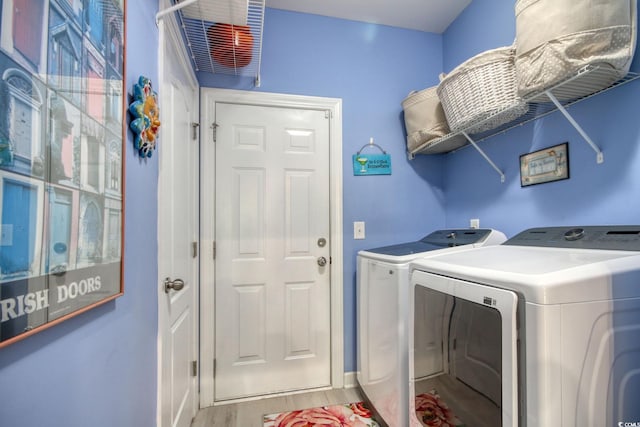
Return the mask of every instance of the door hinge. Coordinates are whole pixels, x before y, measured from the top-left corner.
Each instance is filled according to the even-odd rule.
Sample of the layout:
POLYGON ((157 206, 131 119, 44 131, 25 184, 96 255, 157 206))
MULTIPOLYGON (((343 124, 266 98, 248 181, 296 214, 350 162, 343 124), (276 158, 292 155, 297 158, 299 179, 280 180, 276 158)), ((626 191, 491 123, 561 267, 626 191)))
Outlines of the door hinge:
POLYGON ((192 129, 192 138, 193 140, 197 140, 198 133, 198 129, 200 125, 199 123, 193 122, 191 123, 192 129))
POLYGON ((332 264, 332 257, 329 257, 329 264, 332 264))
POLYGON ((217 361, 214 357, 213 364, 213 374, 215 378, 216 373, 217 361))
POLYGON ((213 122, 211 126, 213 138, 213 142, 216 142, 217 140, 217 129, 219 126, 217 123, 213 122))
POLYGON ((192 361, 192 376, 195 377, 198 375, 198 364, 196 360, 192 361))
POLYGON ((216 258, 216 243, 214 240, 212 243, 212 252, 213 260, 217 259, 216 258))
POLYGON ((332 113, 331 110, 325 110, 325 118, 328 119, 332 117, 332 113))
POLYGON ((191 246, 192 248, 192 258, 197 258, 198 254, 198 243, 196 242, 192 242, 191 246))

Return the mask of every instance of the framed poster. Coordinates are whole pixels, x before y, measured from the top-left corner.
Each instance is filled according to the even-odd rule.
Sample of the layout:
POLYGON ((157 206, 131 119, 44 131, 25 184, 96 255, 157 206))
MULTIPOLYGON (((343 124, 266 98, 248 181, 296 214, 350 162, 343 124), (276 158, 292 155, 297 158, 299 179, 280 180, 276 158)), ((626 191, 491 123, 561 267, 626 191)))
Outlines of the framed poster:
POLYGON ((521 187, 537 184, 566 179, 570 178, 569 177, 568 143, 564 143, 534 152, 526 154, 520 156, 520 167, 521 187))
POLYGON ((125 0, 2 0, 0 36, 0 348, 117 297, 123 293, 122 275, 124 155, 124 35, 125 0))

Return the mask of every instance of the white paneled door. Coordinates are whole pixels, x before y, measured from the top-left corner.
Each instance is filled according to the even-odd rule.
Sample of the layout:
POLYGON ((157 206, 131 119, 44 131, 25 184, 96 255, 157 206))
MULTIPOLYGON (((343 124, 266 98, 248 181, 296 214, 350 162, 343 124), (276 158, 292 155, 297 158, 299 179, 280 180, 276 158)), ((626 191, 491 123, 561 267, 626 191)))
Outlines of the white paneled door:
POLYGON ((215 279, 215 397, 216 401, 331 385, 330 328, 329 111, 224 103, 216 103, 216 143, 215 238, 216 242, 215 279))
POLYGON ((159 427, 189 427, 197 409, 198 395, 196 370, 197 366, 198 272, 197 244, 199 231, 198 188, 199 184, 198 169, 199 139, 193 135, 192 124, 198 117, 198 89, 186 58, 181 61, 178 52, 180 36, 176 28, 172 34, 168 29, 167 21, 163 21, 160 46, 164 46, 162 60, 163 76, 159 92, 162 124, 161 138, 156 152, 159 158, 158 211, 158 288, 159 306, 158 310, 159 358, 159 427))

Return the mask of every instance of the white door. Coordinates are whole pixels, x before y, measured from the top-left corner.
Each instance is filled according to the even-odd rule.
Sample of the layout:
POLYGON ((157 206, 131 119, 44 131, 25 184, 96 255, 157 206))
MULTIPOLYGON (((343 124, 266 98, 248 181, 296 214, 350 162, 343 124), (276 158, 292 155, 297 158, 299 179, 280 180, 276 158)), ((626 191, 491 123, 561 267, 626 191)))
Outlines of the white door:
POLYGON ((192 133, 192 123, 197 120, 198 108, 198 88, 177 52, 175 37, 161 30, 161 35, 166 40, 159 45, 164 46, 162 82, 158 91, 160 96, 161 130, 157 152, 159 160, 158 216, 159 276, 159 361, 159 427, 188 427, 197 409, 197 378, 193 371, 193 364, 197 359, 197 309, 196 296, 198 289, 197 258, 194 243, 198 241, 198 217, 199 213, 198 194, 198 154, 199 140, 192 133), (165 280, 172 288, 166 287, 165 280))
POLYGON ((216 241, 215 296, 215 401, 331 385, 330 346, 330 259, 329 178, 329 112, 321 110, 258 106, 216 102, 215 117, 217 128, 216 144, 215 237, 216 241))

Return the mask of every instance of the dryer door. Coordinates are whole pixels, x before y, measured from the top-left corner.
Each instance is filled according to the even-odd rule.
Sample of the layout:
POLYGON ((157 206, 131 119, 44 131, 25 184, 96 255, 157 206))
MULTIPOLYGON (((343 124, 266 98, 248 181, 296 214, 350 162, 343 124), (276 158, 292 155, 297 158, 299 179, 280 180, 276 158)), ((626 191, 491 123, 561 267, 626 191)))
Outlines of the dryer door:
POLYGON ((517 295, 510 291, 436 275, 416 270, 412 276, 412 310, 410 333, 410 392, 412 403, 412 426, 433 425, 438 416, 452 425, 517 427, 518 423, 517 305, 518 301, 517 295), (423 370, 424 365, 443 366, 438 370, 423 370))
POLYGON ((408 264, 396 265, 358 256, 358 363, 357 380, 368 400, 372 403, 379 415, 389 426, 406 426, 408 415, 408 389, 404 386, 408 379, 408 346, 406 332, 408 325, 407 305, 408 301, 408 264))

